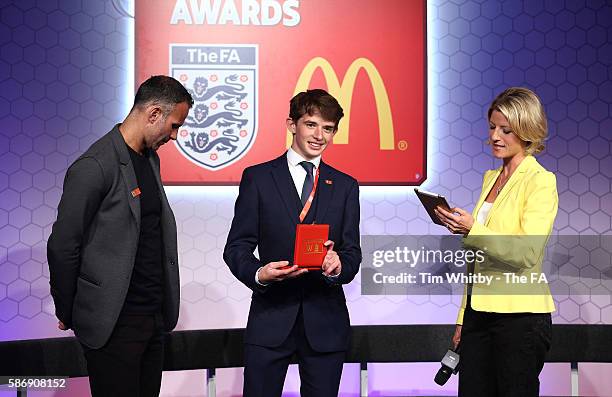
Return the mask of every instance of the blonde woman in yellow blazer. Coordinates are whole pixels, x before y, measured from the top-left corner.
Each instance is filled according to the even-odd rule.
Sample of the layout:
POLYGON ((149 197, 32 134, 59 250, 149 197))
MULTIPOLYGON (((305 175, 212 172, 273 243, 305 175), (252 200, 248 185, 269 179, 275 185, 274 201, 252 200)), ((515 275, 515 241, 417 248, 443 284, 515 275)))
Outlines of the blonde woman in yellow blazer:
POLYGON ((546 117, 539 99, 532 91, 524 88, 510 88, 499 95, 489 107, 489 142, 494 156, 504 162, 500 168, 485 172, 481 194, 472 214, 460 208, 453 208, 450 212, 438 207, 437 214, 451 232, 464 235, 464 245, 468 248, 485 252, 484 262, 471 264, 470 272, 494 276, 494 283, 468 285, 459 313, 453 342, 461 348, 461 364, 459 386, 459 397, 497 396, 510 397, 535 397, 539 395, 539 377, 551 339, 551 313, 556 309, 541 268, 546 244, 551 233, 558 206, 558 198, 555 175, 543 168, 533 156, 543 150, 547 131, 546 117))

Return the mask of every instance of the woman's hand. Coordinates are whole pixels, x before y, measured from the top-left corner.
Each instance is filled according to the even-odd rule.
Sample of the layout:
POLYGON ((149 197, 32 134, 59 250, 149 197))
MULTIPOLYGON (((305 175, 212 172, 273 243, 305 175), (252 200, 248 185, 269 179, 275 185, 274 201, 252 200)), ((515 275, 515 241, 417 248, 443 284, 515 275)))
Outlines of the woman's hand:
POLYGON ((454 350, 456 350, 460 342, 461 336, 462 325, 458 324, 456 326, 455 332, 452 338, 452 342, 454 350))
POLYGON ((474 219, 470 213, 460 208, 456 207, 451 209, 450 212, 439 206, 434 209, 434 211, 440 220, 441 220, 449 231, 454 234, 460 234, 467 235, 471 229, 474 223, 474 219))

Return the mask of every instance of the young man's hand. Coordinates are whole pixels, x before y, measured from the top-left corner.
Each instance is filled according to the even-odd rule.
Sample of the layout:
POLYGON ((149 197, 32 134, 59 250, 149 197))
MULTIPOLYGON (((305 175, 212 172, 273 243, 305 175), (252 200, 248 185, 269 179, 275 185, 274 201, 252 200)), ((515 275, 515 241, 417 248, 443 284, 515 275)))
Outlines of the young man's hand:
POLYGON ((296 277, 301 275, 307 272, 307 269, 299 269, 297 265, 289 266, 289 261, 280 261, 276 262, 271 262, 267 264, 260 269, 258 274, 258 278, 259 282, 263 284, 267 284, 271 282, 280 281, 287 279, 296 277))
POLYGON ((340 274, 342 267, 341 261, 336 251, 334 251, 334 241, 328 240, 323 244, 329 249, 324 259, 322 266, 323 274, 326 276, 336 276, 340 274))

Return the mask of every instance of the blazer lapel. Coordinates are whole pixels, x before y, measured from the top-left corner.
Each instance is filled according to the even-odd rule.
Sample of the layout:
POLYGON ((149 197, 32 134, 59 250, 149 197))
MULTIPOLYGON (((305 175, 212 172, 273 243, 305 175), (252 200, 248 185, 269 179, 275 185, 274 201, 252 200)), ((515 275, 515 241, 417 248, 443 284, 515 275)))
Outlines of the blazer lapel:
POLYGON ((325 217, 327 211, 332 201, 334 190, 334 182, 330 167, 322 161, 320 163, 320 173, 316 192, 318 202, 317 207, 316 221, 321 222, 325 217))
POLYGON ((121 175, 122 173, 123 180, 126 186, 127 198, 132 214, 136 222, 138 229, 140 229, 140 200, 138 196, 134 196, 133 193, 138 187, 138 183, 126 144, 122 137, 117 125, 113 130, 111 135, 114 147, 119 156, 121 175))
POLYGON ((285 154, 276 159, 272 164, 272 169, 271 174, 278 190, 280 196, 284 203, 290 218, 295 225, 299 222, 299 213, 301 209, 301 202, 289 171, 286 155, 286 152, 285 154))
POLYGON ((490 174, 490 175, 487 179, 483 181, 483 187, 478 201, 473 211, 473 215, 474 219, 476 219, 478 212, 494 184, 501 171, 501 167, 490 174))
MULTIPOLYGON (((513 187, 520 181, 523 179, 525 173, 531 166, 534 159, 532 156, 527 156, 519 165, 515 171, 510 177, 504 186, 495 200, 487 218, 486 225, 491 215, 511 193, 513 191, 513 187)), ((493 180, 494 182, 497 178, 498 172, 493 180)), ((500 170, 501 173, 501 167, 500 170)))

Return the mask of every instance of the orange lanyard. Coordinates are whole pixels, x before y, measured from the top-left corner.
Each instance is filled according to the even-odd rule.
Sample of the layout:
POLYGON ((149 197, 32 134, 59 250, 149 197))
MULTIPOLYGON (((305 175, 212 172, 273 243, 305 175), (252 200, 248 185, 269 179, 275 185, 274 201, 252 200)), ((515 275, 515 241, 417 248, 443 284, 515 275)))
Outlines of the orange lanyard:
POLYGON ((313 188, 299 216, 300 223, 301 221, 302 223, 311 207, 317 187, 318 183, 320 169, 318 166, 314 181, 313 188))

